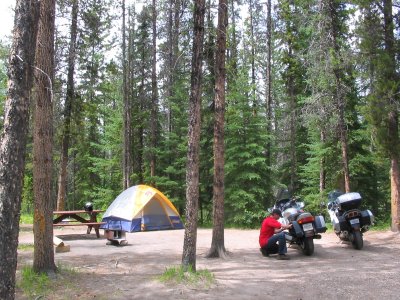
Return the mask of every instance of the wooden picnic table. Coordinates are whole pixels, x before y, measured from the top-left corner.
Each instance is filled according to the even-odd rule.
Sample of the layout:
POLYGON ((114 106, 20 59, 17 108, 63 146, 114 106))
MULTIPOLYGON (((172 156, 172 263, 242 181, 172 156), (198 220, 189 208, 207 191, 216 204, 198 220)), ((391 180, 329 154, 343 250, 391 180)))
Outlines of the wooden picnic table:
POLYGON ((53 214, 55 218, 53 220, 53 226, 87 226, 87 234, 91 234, 90 233, 93 227, 97 237, 100 237, 99 229, 100 225, 105 224, 104 222, 98 222, 97 217, 99 213, 104 212, 104 210, 94 210, 90 211, 82 210, 75 210, 73 211, 54 211, 53 214))

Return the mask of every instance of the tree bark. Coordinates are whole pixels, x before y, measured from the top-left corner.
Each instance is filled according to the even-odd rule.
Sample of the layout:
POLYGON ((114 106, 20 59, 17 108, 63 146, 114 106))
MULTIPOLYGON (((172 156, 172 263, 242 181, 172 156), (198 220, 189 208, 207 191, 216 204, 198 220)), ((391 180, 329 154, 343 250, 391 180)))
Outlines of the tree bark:
POLYGON ((224 257, 226 253, 224 242, 224 132, 225 110, 225 85, 226 71, 225 67, 226 47, 227 7, 227 0, 219 0, 218 11, 217 47, 216 60, 215 107, 214 130, 214 172, 213 195, 213 231, 211 248, 206 257, 224 257))
POLYGON ((34 58, 36 43, 37 26, 40 2, 36 0, 16 0, 13 37, 9 61, 8 82, 8 92, 5 106, 4 125, 1 138, 0 153, 0 299, 8 300, 15 298, 15 278, 17 263, 17 253, 21 202, 24 172, 27 135, 29 126, 30 91, 32 86, 34 58))
POLYGON ((33 269, 37 272, 41 272, 52 273, 57 269, 54 261, 53 238, 53 228, 52 224, 53 216, 53 203, 51 198, 52 162, 53 128, 53 110, 52 106, 54 69, 54 46, 55 14, 55 0, 43 0, 41 3, 36 52, 36 61, 35 84, 36 88, 35 95, 34 131, 33 160, 34 208, 34 252, 33 269))
POLYGON ((197 234, 198 212, 199 190, 199 163, 201 112, 201 92, 202 70, 204 35, 205 0, 196 0, 194 4, 194 10, 193 17, 194 21, 193 38, 192 63, 190 100, 189 107, 188 140, 187 171, 186 169, 186 219, 184 239, 182 259, 182 265, 184 269, 189 270, 196 271, 196 254, 197 234))
POLYGON ((71 34, 69 47, 68 60, 67 89, 66 94, 64 114, 64 122, 63 127, 61 151, 60 166, 60 170, 58 182, 57 210, 65 210, 66 204, 67 169, 70 137, 70 130, 72 109, 75 96, 75 90, 74 77, 76 54, 77 27, 77 23, 79 6, 79 0, 72 0, 71 25, 70 34, 71 34))

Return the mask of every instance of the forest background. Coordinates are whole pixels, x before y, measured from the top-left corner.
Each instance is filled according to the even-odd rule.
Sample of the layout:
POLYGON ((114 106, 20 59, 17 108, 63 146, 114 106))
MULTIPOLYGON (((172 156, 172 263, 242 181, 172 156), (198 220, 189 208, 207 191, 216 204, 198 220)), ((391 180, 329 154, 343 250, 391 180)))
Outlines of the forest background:
MULTIPOLYGON (((360 192, 364 200, 363 205, 374 213, 378 222, 387 221, 391 215, 391 174, 393 158, 398 154, 398 121, 394 135, 390 129, 392 113, 397 118, 399 98, 398 73, 400 20, 396 2, 387 10, 386 1, 272 1, 270 13, 264 0, 228 1, 228 28, 227 35, 225 135, 225 224, 246 227, 258 227, 267 207, 273 206, 277 191, 284 187, 306 201, 308 210, 320 212, 320 203, 327 200, 327 193, 335 189, 360 192)), ((93 202, 96 208, 106 208, 123 189, 130 185, 145 183, 156 187, 168 196, 182 214, 185 208, 187 143, 192 41, 192 2, 184 0, 129 2, 123 11, 120 1, 102 0, 59 0, 56 9, 56 79, 53 85, 54 128, 52 197, 56 208, 79 209, 87 202, 93 202)), ((213 147, 216 28, 217 6, 215 1, 207 0, 206 10, 201 127, 199 220, 202 225, 212 222, 213 175, 213 147)), ((22 212, 33 213, 32 130, 26 158, 22 212)), ((0 49, 0 125, 2 130, 4 105, 7 89, 7 63, 10 41, 3 38, 0 49)))

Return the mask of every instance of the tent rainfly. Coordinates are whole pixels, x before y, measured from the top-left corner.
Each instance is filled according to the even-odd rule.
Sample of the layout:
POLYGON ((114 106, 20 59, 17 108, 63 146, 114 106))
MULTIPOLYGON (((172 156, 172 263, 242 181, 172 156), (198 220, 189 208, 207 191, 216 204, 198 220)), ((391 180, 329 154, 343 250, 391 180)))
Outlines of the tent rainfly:
POLYGON ((101 229, 118 231, 119 230, 129 232, 174 229, 183 229, 183 224, 177 210, 168 198, 158 190, 152 187, 144 185, 137 185, 129 188, 122 192, 110 205, 103 216, 102 222, 107 223, 100 226, 101 229))

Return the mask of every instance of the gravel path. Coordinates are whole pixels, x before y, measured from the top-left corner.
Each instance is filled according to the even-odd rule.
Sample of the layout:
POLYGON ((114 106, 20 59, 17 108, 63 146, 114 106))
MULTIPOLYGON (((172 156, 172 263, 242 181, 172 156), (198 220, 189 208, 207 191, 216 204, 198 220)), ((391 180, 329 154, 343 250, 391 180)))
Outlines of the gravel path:
MULTIPOLYGON (((84 228, 55 229, 55 234, 71 246, 71 252, 55 254, 57 264, 79 270, 71 280, 75 283, 70 287, 62 286, 47 299, 231 299, 400 299, 400 282, 399 278, 400 262, 400 234, 387 231, 371 231, 364 234, 364 249, 355 251, 350 244, 343 243, 332 233, 324 233, 321 240, 315 240, 315 253, 309 257, 303 256, 298 249, 289 248, 288 253, 292 258, 288 261, 280 261, 272 257, 267 258, 260 255, 258 244, 258 230, 225 230, 225 246, 229 253, 227 259, 206 259, 205 255, 211 244, 212 230, 199 228, 197 240, 197 270, 206 269, 215 274, 216 282, 212 287, 179 286, 160 283, 155 277, 163 273, 166 268, 179 265, 181 261, 184 230, 133 233, 127 234, 128 245, 120 247, 106 245, 106 238, 97 239, 94 233, 86 236, 84 228)), ((32 251, 27 250, 19 252, 19 267, 32 262, 32 251)), ((33 242, 33 236, 30 228, 23 228, 20 237, 20 244, 33 242)), ((16 299, 24 299, 19 292, 16 299)))

